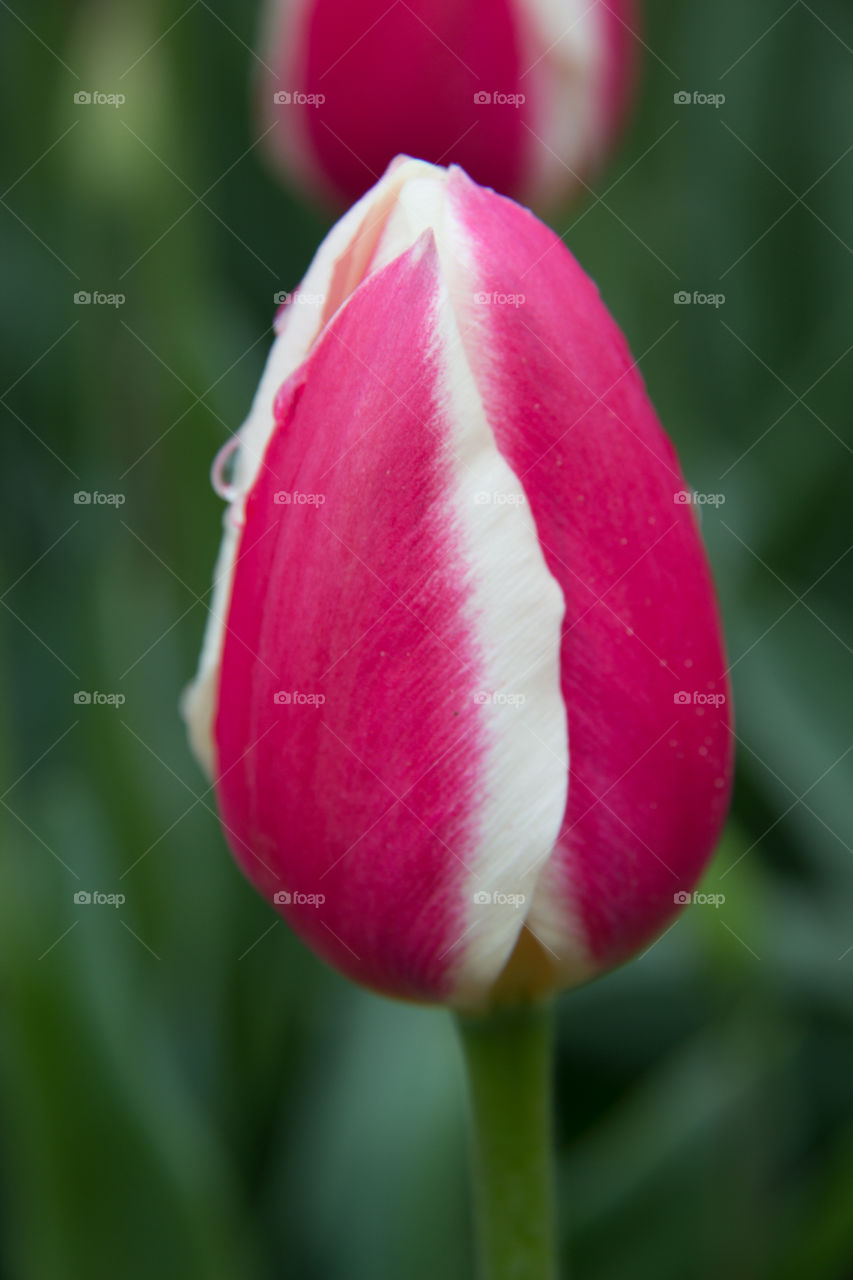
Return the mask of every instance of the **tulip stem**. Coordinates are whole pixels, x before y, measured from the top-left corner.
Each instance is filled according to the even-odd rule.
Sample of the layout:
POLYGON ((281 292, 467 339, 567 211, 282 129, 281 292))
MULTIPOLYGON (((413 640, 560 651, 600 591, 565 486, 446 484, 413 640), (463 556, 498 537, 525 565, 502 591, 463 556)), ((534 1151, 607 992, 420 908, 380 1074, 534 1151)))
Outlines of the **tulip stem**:
POLYGON ((476 1218, 481 1280, 557 1280, 552 1103, 553 1008, 546 1004, 525 1004, 475 1017, 457 1017, 467 1070, 473 1125, 473 1165, 476 1218))

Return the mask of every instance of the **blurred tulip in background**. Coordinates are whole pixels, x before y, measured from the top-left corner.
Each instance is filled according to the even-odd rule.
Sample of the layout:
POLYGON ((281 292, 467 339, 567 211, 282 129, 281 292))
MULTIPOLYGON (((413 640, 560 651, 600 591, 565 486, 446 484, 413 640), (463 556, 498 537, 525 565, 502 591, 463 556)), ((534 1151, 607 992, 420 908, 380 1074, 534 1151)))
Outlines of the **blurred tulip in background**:
POLYGON ((458 163, 476 180, 535 207, 549 206, 575 195, 601 164, 624 117, 632 94, 636 45, 634 0, 567 0, 414 0, 387 5, 386 0, 271 0, 260 50, 262 65, 257 86, 268 154, 292 182, 339 206, 348 205, 376 181, 396 154, 408 153, 435 163, 458 163))

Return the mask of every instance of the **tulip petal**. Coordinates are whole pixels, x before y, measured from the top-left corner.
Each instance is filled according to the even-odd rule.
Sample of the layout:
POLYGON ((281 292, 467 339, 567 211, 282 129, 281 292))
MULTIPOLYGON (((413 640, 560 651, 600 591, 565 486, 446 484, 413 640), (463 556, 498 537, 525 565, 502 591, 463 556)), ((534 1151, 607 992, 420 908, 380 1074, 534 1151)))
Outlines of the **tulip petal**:
MULTIPOLYGON (((399 189, 415 174, 435 175, 431 167, 402 156, 390 165, 381 182, 334 225, 318 250, 305 277, 289 304, 278 312, 275 325, 277 336, 246 421, 224 447, 223 453, 240 444, 233 458, 234 475, 229 485, 231 504, 223 519, 223 538, 215 570, 209 617, 197 674, 183 696, 182 707, 194 752, 210 778, 215 774, 215 745, 213 739, 215 699, 227 607, 231 596, 233 566, 236 559, 243 500, 255 481, 274 426, 274 403, 280 388, 305 359, 324 326, 362 280, 375 253, 399 189)), ((404 245, 409 246, 417 236, 410 234, 404 245)))
POLYGON ((727 807, 731 775, 728 681, 713 586, 692 509, 675 496, 687 489, 677 458, 654 413, 624 339, 591 282, 556 236, 525 210, 478 187, 457 169, 448 182, 448 196, 467 288, 456 290, 463 338, 498 445, 525 489, 548 567, 561 586, 567 605, 562 647, 562 693, 569 712, 572 751, 568 805, 557 848, 540 881, 527 925, 548 949, 563 981, 574 981, 622 960, 658 933, 674 911, 674 895, 694 884, 720 831, 727 807))
POLYGON ((467 0, 461 4, 438 0, 420 0, 415 4, 388 4, 386 0, 286 0, 272 0, 270 28, 262 46, 273 51, 275 79, 261 78, 263 118, 273 127, 266 146, 306 182, 339 202, 351 202, 377 181, 392 157, 403 151, 437 163, 450 159, 465 166, 475 179, 517 192, 524 176, 529 137, 525 130, 527 83, 522 78, 521 16, 514 0, 467 0), (283 91, 290 101, 275 103, 275 90, 283 91))
POLYGON ((522 928, 540 870, 554 845, 565 808, 568 771, 566 711, 560 692, 559 642, 564 600, 554 575, 549 572, 519 486, 489 427, 465 358, 430 232, 366 280, 335 313, 305 361, 278 392, 264 458, 245 501, 224 632, 215 734, 217 791, 223 822, 238 861, 266 896, 291 895, 277 904, 294 929, 320 954, 358 980, 392 995, 470 1005, 482 999, 506 963, 522 928))

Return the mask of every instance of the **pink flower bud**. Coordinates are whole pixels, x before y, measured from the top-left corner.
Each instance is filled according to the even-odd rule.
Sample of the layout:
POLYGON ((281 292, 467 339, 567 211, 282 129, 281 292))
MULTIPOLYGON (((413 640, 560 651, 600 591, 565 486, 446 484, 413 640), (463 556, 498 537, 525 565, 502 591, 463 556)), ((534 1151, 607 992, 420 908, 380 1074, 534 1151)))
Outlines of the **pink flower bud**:
POLYGON ((376 182, 394 156, 403 151, 438 164, 458 163, 477 181, 535 206, 553 203, 576 192, 602 162, 625 115, 633 87, 637 43, 634 0, 416 0, 389 6, 385 0, 269 0, 267 29, 261 43, 263 63, 257 86, 267 151, 291 179, 337 204, 349 204, 376 182))
POLYGON ((277 318, 278 334, 223 490, 230 501, 200 668, 184 704, 193 746, 214 780, 226 836, 243 871, 313 949, 352 978, 392 995, 472 1007, 498 997, 577 983, 628 958, 661 931, 700 875, 725 818, 731 773, 728 682, 713 586, 679 463, 648 399, 624 340, 585 273, 555 235, 519 205, 477 186, 462 172, 401 158, 327 236, 300 287, 277 318))

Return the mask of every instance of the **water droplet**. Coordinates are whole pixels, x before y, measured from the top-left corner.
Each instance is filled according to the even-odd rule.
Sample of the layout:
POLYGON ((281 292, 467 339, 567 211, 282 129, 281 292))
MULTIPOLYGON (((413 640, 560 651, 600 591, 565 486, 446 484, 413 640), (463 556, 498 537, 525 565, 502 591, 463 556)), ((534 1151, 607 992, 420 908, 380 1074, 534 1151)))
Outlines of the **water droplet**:
POLYGON ((236 456, 240 446, 240 438, 235 434, 221 447, 214 459, 211 469, 211 481, 214 491, 225 501, 230 503, 234 500, 237 490, 234 483, 236 464, 236 456))

